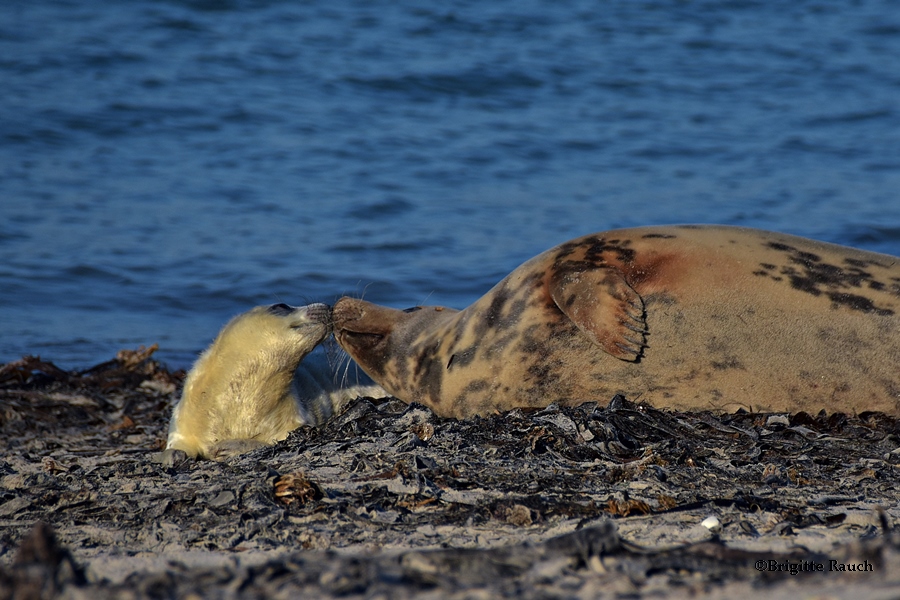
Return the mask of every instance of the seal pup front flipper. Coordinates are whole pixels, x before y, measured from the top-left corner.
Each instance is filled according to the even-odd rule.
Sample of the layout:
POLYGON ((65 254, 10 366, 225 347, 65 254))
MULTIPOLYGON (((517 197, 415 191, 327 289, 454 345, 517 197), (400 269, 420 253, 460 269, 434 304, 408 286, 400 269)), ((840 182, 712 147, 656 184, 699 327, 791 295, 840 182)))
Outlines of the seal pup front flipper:
POLYGON ((620 272, 612 266, 587 270, 556 270, 551 274, 548 285, 550 295, 556 305, 590 340, 609 354, 621 360, 633 362, 640 360, 646 346, 647 325, 644 302, 640 295, 631 287, 620 272))

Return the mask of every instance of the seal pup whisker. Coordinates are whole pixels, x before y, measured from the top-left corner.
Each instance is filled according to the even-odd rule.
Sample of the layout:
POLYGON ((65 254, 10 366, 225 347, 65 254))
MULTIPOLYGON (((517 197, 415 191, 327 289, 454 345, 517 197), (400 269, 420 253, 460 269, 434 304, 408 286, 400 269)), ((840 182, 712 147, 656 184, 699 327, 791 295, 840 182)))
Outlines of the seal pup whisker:
POLYGON ((175 451, 182 451, 191 457, 222 459, 282 440, 293 430, 302 425, 319 425, 336 413, 350 400, 360 395, 375 396, 387 393, 363 377, 359 378, 360 385, 346 387, 335 384, 334 372, 321 352, 312 352, 331 333, 331 311, 329 306, 316 303, 298 307, 279 303, 254 308, 231 319, 197 360, 186 378, 182 397, 173 409, 166 448, 157 459, 166 464, 172 464, 175 451))

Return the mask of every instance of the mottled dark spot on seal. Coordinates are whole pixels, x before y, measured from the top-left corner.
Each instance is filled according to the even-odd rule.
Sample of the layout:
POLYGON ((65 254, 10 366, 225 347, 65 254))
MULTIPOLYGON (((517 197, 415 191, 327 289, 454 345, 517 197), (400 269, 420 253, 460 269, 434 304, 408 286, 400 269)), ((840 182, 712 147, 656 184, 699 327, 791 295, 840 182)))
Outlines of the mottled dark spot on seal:
POLYGON ((536 271, 531 273, 524 277, 522 282, 523 286, 536 284, 541 285, 544 277, 544 273, 540 271, 536 271))
POLYGON ((667 307, 676 305, 678 302, 674 296, 665 292, 656 292, 643 297, 645 304, 645 309, 654 304, 662 305, 667 307))
POLYGON ((526 381, 532 382, 528 393, 533 396, 542 395, 543 391, 558 384, 560 379, 559 372, 559 365, 552 362, 547 362, 543 363, 534 363, 527 368, 527 374, 526 381))
POLYGON ((476 392, 488 389, 489 387, 489 382, 485 379, 475 379, 468 383, 464 388, 464 392, 476 392))
POLYGON ((608 243, 605 248, 597 248, 596 259, 594 259, 593 248, 589 248, 587 255, 589 260, 598 260, 602 259, 604 253, 609 252, 613 252, 617 260, 621 262, 628 263, 633 262, 636 257, 636 251, 630 248, 631 240, 613 240, 608 243))
MULTIPOLYGON (((410 367, 410 361, 401 359, 392 360, 397 379, 401 381, 407 381, 410 375, 409 369, 410 367)), ((380 369, 383 373, 386 363, 390 360, 386 352, 383 356, 370 355, 370 359, 371 363, 375 369, 380 369)), ((413 358, 419 355, 420 350, 417 348, 411 348, 413 358)))
POLYGON ((495 339, 488 345, 484 349, 484 354, 488 357, 493 357, 500 356, 511 343, 520 337, 520 335, 514 328, 505 334, 500 336, 495 339))
POLYGON ((455 347, 460 341, 465 338, 466 330, 468 326, 469 322, 469 316, 467 315, 456 321, 454 328, 453 338, 451 347, 455 347))
POLYGON ((624 263, 629 263, 635 261, 636 251, 629 247, 632 241, 615 239, 607 240, 598 236, 591 236, 574 242, 570 242, 559 246, 552 267, 558 274, 582 272, 617 261, 624 263))
POLYGON ((546 334, 545 336, 543 329, 540 325, 535 324, 529 326, 521 332, 519 337, 520 341, 515 350, 527 356, 540 355, 541 352, 545 353, 549 351, 545 343, 546 334))
POLYGON ((855 310, 866 312, 873 312, 880 315, 887 316, 894 314, 894 311, 887 309, 880 309, 875 306, 872 300, 858 295, 848 293, 830 292, 827 296, 836 304, 846 306, 855 310))
POLYGON ((503 322, 504 326, 517 324, 522 315, 528 307, 528 303, 525 299, 520 297, 513 302, 510 306, 508 314, 504 317, 503 322))
POLYGON ((723 361, 711 361, 711 366, 716 370, 741 369, 745 369, 744 365, 734 356, 726 356, 723 361))
POLYGON ((644 239, 673 239, 678 237, 672 234, 664 234, 652 233, 650 234, 646 234, 641 237, 644 239))
POLYGON ((786 244, 775 242, 768 242, 766 245, 771 248, 778 251, 785 252, 796 250, 793 247, 786 244))
POLYGON ((845 258, 844 260, 848 265, 862 269, 872 268, 873 266, 888 269, 895 263, 891 262, 879 262, 872 260, 865 260, 850 258, 845 258))
POLYGON ((443 378, 443 366, 439 358, 432 354, 428 356, 419 355, 419 360, 414 371, 414 375, 419 387, 425 391, 425 395, 436 404, 440 404, 443 378))
POLYGON ((581 247, 582 243, 596 243, 602 240, 602 238, 594 236, 580 240, 575 240, 561 244, 557 248, 555 259, 555 264, 559 264, 564 259, 568 257, 581 247))
POLYGON ((470 394, 476 394, 488 390, 490 386, 489 382, 485 379, 476 379, 469 382, 460 393, 452 401, 453 405, 458 407, 469 405, 469 398, 470 394))
MULTIPOLYGON (((706 349, 708 353, 715 354, 722 353, 723 355, 728 348, 728 345, 722 340, 716 337, 711 337, 706 343, 706 349)), ((723 320, 727 319, 727 317, 719 317, 723 320)))
POLYGON ((510 296, 509 291, 504 287, 495 294, 488 309, 483 316, 480 331, 491 328, 496 327, 499 322, 505 306, 510 296))
POLYGON ((456 368, 462 368, 469 365, 475 357, 476 353, 476 346, 473 345, 457 352, 451 355, 447 365, 448 371, 452 366, 456 368))
POLYGON ((801 291, 817 296, 821 295, 822 291, 818 289, 818 283, 813 278, 807 277, 800 273, 795 269, 791 267, 786 267, 782 269, 781 274, 789 278, 792 287, 801 291))
POLYGON ((826 295, 837 305, 864 312, 873 312, 883 315, 894 315, 894 310, 877 307, 873 300, 860 295, 842 291, 850 288, 862 288, 865 283, 870 289, 881 290, 885 286, 874 279, 871 273, 862 269, 870 265, 864 261, 849 259, 843 261, 851 266, 847 268, 823 262, 820 256, 810 252, 800 251, 790 245, 770 241, 767 246, 778 251, 787 253, 790 264, 782 268, 780 274, 786 277, 793 288, 815 296, 826 295))
POLYGON ((821 258, 817 254, 801 251, 796 252, 796 259, 805 263, 816 263, 821 261, 821 258))

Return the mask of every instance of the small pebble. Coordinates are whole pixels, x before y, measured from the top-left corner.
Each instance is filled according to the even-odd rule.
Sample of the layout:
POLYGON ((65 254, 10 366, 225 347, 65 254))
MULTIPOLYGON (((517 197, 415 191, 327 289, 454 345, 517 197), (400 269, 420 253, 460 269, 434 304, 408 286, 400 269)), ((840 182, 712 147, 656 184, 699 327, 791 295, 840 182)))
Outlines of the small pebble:
POLYGON ((720 520, 716 516, 712 515, 703 520, 700 524, 713 532, 717 532, 722 529, 720 520))
POLYGON ((772 415, 767 418, 766 425, 768 427, 775 425, 781 425, 787 427, 790 425, 790 421, 786 415, 772 415))

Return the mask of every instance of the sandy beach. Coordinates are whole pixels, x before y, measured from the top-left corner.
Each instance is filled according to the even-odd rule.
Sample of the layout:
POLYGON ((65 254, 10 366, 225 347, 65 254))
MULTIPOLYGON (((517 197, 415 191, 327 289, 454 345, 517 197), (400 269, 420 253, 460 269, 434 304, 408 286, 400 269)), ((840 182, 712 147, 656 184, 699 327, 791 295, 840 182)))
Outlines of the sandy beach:
POLYGON ((153 360, 153 349, 139 349, 85 371, 67 372, 32 356, 0 367, 0 425, 8 449, 0 461, 0 598, 266 597, 271 598, 729 598, 891 598, 900 590, 900 537, 893 528, 898 519, 898 420, 879 414, 846 415, 682 413, 658 410, 619 397, 588 402, 579 407, 521 411, 460 421, 439 418, 423 407, 390 400, 359 399, 321 429, 300 428, 279 444, 223 463, 185 460, 168 467, 155 462, 185 373, 167 371, 153 360))

